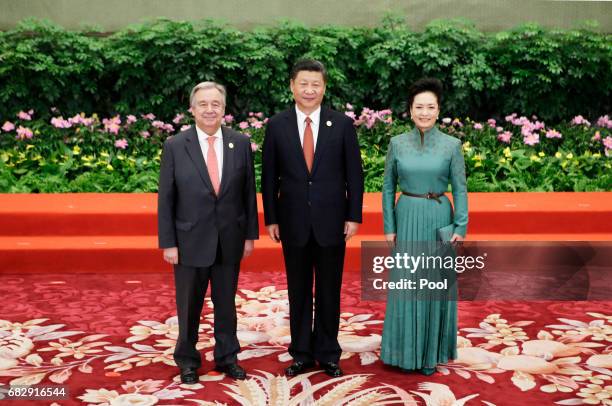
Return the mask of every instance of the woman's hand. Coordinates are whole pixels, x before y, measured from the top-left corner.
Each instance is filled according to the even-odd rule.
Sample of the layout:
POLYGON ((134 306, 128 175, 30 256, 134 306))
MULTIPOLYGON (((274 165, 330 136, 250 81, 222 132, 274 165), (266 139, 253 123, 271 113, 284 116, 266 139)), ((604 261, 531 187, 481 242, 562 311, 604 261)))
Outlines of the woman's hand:
POLYGON ((394 233, 390 234, 385 234, 385 238, 387 242, 390 242, 395 243, 396 241, 396 234, 394 233))
POLYGON ((456 234, 454 234, 451 238, 450 242, 452 243, 457 242, 461 242, 465 240, 465 238, 460 235, 456 234))

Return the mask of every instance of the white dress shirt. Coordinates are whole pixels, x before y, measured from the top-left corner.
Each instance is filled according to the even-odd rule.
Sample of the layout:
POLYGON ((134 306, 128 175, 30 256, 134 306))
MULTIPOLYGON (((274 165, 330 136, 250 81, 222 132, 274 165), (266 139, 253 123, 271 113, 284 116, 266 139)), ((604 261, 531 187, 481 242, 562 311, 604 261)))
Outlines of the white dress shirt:
MULTIPOLYGON (((218 166, 219 181, 221 182, 223 163, 223 138, 222 132, 220 127, 212 136, 216 137, 214 144, 214 148, 216 155, 218 166)), ((199 142, 205 162, 207 164, 209 144, 208 139, 211 135, 209 135, 202 130, 196 125, 196 130, 199 142)))
POLYGON ((314 143, 314 149, 316 152, 316 148, 318 136, 320 119, 321 108, 320 106, 313 112, 308 116, 299 109, 296 104, 295 108, 297 116, 297 122, 300 140, 302 146, 303 146, 305 127, 306 129, 306 117, 310 117, 312 121, 310 125, 312 130, 314 143))

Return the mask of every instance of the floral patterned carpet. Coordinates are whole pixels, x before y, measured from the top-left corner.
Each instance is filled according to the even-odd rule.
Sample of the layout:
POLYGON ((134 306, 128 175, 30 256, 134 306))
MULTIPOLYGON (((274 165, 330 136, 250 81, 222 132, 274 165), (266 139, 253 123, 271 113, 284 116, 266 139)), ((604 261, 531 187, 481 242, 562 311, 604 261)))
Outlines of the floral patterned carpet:
POLYGON ((2 400, 2 405, 16 404, 165 405, 175 404, 210 405, 225 404, 262 405, 381 405, 385 404, 428 405, 612 405, 612 302, 459 302, 459 357, 455 362, 439 366, 437 373, 429 377, 384 366, 378 359, 385 303, 360 301, 359 273, 346 273, 344 278, 340 342, 344 351, 341 363, 346 375, 333 380, 318 370, 289 380, 281 373, 291 360, 286 352, 289 339, 287 292, 283 273, 242 272, 236 301, 239 317, 240 362, 249 372, 249 380, 236 382, 212 371, 213 322, 208 301, 200 327, 200 350, 207 360, 200 371, 200 384, 180 385, 172 357, 177 332, 172 274, 80 274, 0 275, 0 383, 13 385, 66 384, 70 393, 69 400, 47 401, 22 401, 2 400))

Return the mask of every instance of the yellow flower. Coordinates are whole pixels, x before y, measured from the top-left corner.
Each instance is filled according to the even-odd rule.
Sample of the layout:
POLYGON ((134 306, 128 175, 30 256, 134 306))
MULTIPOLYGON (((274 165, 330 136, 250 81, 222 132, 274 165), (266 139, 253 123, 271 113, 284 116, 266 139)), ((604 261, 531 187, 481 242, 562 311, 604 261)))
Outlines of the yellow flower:
POLYGON ((30 150, 30 149, 34 148, 34 145, 30 144, 29 143, 26 147, 26 150, 30 150))
POLYGON ((119 160, 123 160, 126 158, 122 155, 119 154, 115 157, 119 160))
POLYGON ((595 153, 591 156, 596 159, 601 157, 601 154, 599 153, 595 153))
POLYGON ((79 155, 81 151, 80 147, 77 145, 76 144, 73 148, 72 153, 73 151, 73 155, 79 155))
POLYGON ((562 167, 565 168, 567 166, 568 162, 569 161, 563 161, 561 164, 562 167))
POLYGON ((560 152, 556 152, 555 155, 555 157, 559 159, 562 158, 562 154, 560 152))
POLYGON ((107 164, 106 169, 110 171, 113 171, 114 169, 112 165, 111 164, 107 164))
POLYGON ((102 152, 101 151, 100 156, 107 158, 110 156, 107 152, 102 152))
MULTIPOLYGON (((471 146, 469 141, 468 141, 463 144, 463 150, 467 152, 471 150, 471 146)), ((161 151, 160 152, 161 154, 161 151)))
POLYGON ((480 161, 482 160, 482 156, 479 154, 477 154, 473 156, 472 159, 472 160, 476 161, 480 161))
POLYGON ((540 152, 537 154, 541 157, 544 157, 545 155, 545 153, 544 152, 540 152))
POLYGON ((500 158, 499 161, 499 163, 505 163, 507 162, 505 158, 500 158))
POLYGON ((573 154, 572 153, 568 153, 566 156, 567 159, 571 159, 573 158, 573 154))
POLYGON ((83 161, 88 162, 92 160, 92 157, 88 155, 89 156, 82 156, 81 159, 83 161))
POLYGON ((532 161, 539 162, 542 160, 536 155, 534 154, 530 156, 530 160, 532 161))
POLYGON ((7 162, 9 159, 9 155, 6 153, 2 153, 0 156, 0 160, 4 161, 2 162, 7 162))
POLYGON ((503 151, 505 157, 509 159, 513 156, 512 155, 509 147, 506 147, 503 151))
POLYGON ((480 161, 477 161, 474 166, 475 167, 481 167, 482 165, 480 161))

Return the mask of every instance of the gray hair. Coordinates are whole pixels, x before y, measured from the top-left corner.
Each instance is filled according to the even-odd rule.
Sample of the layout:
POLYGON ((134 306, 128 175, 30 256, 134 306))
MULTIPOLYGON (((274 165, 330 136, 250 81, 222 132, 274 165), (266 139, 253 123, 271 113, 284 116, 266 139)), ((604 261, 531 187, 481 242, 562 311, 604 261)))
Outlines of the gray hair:
POLYGON ((223 105, 226 106, 226 88, 222 85, 218 83, 211 81, 206 81, 200 83, 193 87, 190 93, 189 102, 190 100, 190 106, 193 106, 193 100, 195 95, 199 90, 214 89, 218 90, 221 94, 223 99, 223 105))

